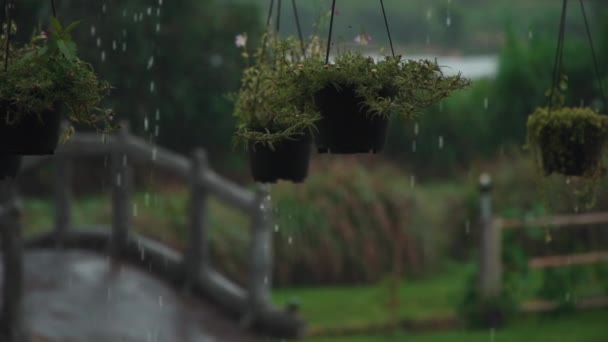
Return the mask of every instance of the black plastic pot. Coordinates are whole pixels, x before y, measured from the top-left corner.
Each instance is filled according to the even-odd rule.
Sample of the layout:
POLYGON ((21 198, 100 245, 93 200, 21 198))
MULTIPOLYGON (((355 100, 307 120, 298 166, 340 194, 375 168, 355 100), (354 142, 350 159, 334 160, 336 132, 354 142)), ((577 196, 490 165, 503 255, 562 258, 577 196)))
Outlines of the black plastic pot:
POLYGON ((0 155, 0 180, 9 178, 11 179, 15 178, 21 164, 22 157, 17 155, 0 155))
POLYGON ((552 131, 544 133, 540 143, 540 151, 542 159, 542 165, 546 175, 556 173, 568 176, 583 176, 596 170, 599 166, 601 158, 602 143, 600 139, 601 133, 598 128, 589 125, 585 131, 585 136, 587 137, 583 143, 572 141, 570 129, 565 127, 558 129, 552 126, 552 131), (592 139, 595 135, 598 139, 592 139))
POLYGON ((275 183, 279 180, 284 180, 299 183, 303 182, 307 178, 309 164, 312 140, 310 134, 305 134, 301 139, 293 140, 283 140, 273 144, 274 150, 265 144, 249 145, 250 166, 253 177, 256 182, 267 183, 275 183))
MULTIPOLYGON (((0 117, 0 154, 7 155, 46 155, 53 154, 58 144, 61 114, 59 110, 53 110, 40 113, 40 117, 34 113, 30 113, 23 115, 20 121, 12 125, 8 125, 2 114, 0 117)), ((6 110, 1 110, 0 113, 4 114, 6 110)))
POLYGON ((339 92, 335 87, 330 85, 315 94, 315 103, 320 112, 322 119, 317 123, 318 133, 316 140, 317 149, 319 153, 351 154, 362 153, 378 153, 384 148, 388 125, 388 118, 384 116, 367 114, 368 107, 362 104, 364 99, 357 95, 352 87, 342 87, 339 92))

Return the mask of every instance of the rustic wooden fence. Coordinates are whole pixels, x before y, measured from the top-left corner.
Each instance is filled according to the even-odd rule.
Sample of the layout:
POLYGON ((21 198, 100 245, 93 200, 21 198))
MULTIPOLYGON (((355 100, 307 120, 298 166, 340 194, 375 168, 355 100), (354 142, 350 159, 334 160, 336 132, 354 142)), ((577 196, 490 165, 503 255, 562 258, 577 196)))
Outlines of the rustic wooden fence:
MULTIPOLYGON (((272 246, 271 209, 267 189, 260 185, 256 191, 249 191, 224 179, 210 168, 203 150, 197 149, 189 159, 149 143, 129 133, 127 124, 117 134, 105 137, 97 134, 77 134, 67 143, 58 147, 55 155, 24 158, 21 172, 34 168, 50 160, 55 163, 54 192, 55 214, 54 227, 51 232, 22 243, 18 217, 20 212, 10 182, 5 182, 4 196, 0 210, 0 222, 2 231, 4 272, 2 330, 5 336, 20 334, 22 283, 22 247, 66 248, 85 248, 111 254, 136 263, 176 285, 215 301, 230 314, 239 318, 244 325, 269 335, 280 337, 298 337, 304 335, 305 324, 292 305, 283 311, 271 305, 270 296, 273 263, 272 246), (189 181, 190 195, 188 212, 189 238, 188 250, 182 255, 160 244, 130 231, 131 223, 132 163, 149 162, 189 181), (246 289, 241 288, 214 270, 209 259, 209 218, 208 200, 211 195, 230 206, 237 208, 250 217, 249 270, 249 281, 246 289), (84 156, 111 156, 112 186, 112 229, 74 229, 71 220, 70 174, 73 159, 84 156)), ((15 338, 6 341, 22 341, 15 338)))
MULTIPOLYGON (((490 298, 500 295, 502 288, 502 231, 512 229, 522 229, 544 227, 562 227, 570 229, 584 229, 592 225, 607 224, 603 227, 608 229, 608 213, 603 212, 568 215, 562 215, 525 219, 510 219, 495 217, 492 211, 491 194, 491 180, 489 176, 484 174, 480 178, 481 235, 479 261, 479 290, 482 298, 490 298)), ((592 264, 602 262, 608 262, 608 250, 564 255, 539 256, 530 258, 528 265, 531 269, 561 267, 575 265, 592 264)), ((533 300, 522 304, 522 309, 526 311, 548 311, 557 308, 559 303, 543 300, 533 300)), ((584 308, 608 306, 608 297, 601 297, 581 298, 575 305, 580 308, 584 308)))

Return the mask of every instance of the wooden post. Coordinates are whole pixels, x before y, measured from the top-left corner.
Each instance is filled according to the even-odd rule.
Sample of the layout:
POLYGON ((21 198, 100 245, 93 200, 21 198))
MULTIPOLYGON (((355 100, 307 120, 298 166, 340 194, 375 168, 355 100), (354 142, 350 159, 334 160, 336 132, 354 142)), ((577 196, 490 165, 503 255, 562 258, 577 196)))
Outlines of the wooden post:
POLYGON ((254 317, 263 310, 270 304, 270 292, 271 286, 273 261, 272 248, 272 239, 273 237, 271 225, 272 217, 272 210, 269 191, 267 186, 262 186, 256 192, 256 199, 252 214, 250 246, 250 262, 249 305, 249 313, 254 317))
POLYGON ((3 254, 2 259, 4 272, 3 276, 2 301, 2 310, 0 318, 0 340, 10 342, 26 342, 26 337, 23 322, 23 245, 21 237, 20 214, 20 209, 15 202, 15 189, 10 181, 0 182, 0 203, 1 207, 0 222, 1 246, 3 254))
MULTIPOLYGON (((72 176, 71 161, 64 153, 57 153, 54 158, 55 162, 55 168, 54 172, 55 182, 55 187, 54 191, 55 197, 55 232, 57 241, 59 246, 63 245, 65 238, 66 231, 71 227, 71 182, 72 176)), ((63 122, 61 126, 63 131, 66 127, 67 123, 63 122)))
POLYGON ((186 258, 187 282, 192 283, 201 272, 205 276, 208 270, 209 260, 208 225, 208 193, 202 183, 201 179, 208 167, 207 157, 205 151, 201 149, 197 149, 193 154, 191 162, 191 170, 190 183, 191 189, 189 207, 189 219, 190 241, 189 249, 186 258))
POLYGON ((491 203, 491 177, 485 173, 480 176, 480 193, 481 199, 480 203, 481 215, 481 237, 479 267, 479 288, 481 297, 485 299, 492 298, 499 296, 501 291, 502 274, 501 245, 501 228, 494 222, 491 203))
POLYGON ((128 123, 121 121, 121 127, 116 140, 112 155, 112 182, 113 186, 112 201, 112 253, 115 257, 124 251, 128 240, 128 231, 131 219, 130 202, 131 181, 132 173, 128 164, 128 160, 126 152, 126 139, 129 133, 128 123))

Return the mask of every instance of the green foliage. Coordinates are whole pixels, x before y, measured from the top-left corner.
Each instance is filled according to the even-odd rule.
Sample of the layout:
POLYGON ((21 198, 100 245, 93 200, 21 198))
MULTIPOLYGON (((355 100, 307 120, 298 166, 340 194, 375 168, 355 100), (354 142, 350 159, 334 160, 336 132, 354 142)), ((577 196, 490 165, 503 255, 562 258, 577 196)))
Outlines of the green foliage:
MULTIPOLYGON (((241 90, 234 98, 236 102, 234 114, 237 118, 237 124, 238 128, 236 134, 237 141, 270 144, 285 139, 292 139, 302 135, 314 128, 314 124, 320 117, 310 101, 306 101, 305 95, 298 84, 291 79, 295 63, 303 58, 300 42, 292 37, 281 40, 274 34, 268 33, 263 36, 262 46, 258 48, 253 56, 253 64, 243 71, 241 90)), ((244 55, 249 63, 250 56, 245 46, 244 55)))
MULTIPOLYGON (((64 29, 57 19, 53 18, 54 30, 48 34, 48 43, 46 38, 34 36, 29 44, 17 50, 9 59, 9 66, 7 71, 0 71, 0 101, 5 107, 4 119, 9 125, 20 121, 25 115, 36 115, 42 120, 41 114, 49 110, 66 109, 65 116, 74 123, 83 123, 95 127, 100 131, 105 132, 112 128, 111 120, 113 115, 112 111, 100 109, 98 106, 108 93, 110 88, 107 82, 99 80, 91 65, 79 59, 76 54, 76 45, 71 38, 71 32, 78 23, 73 23, 64 29)), ((69 129, 66 133, 70 133, 74 129, 69 129)))
POLYGON ((385 116, 398 115, 411 119, 423 109, 447 97, 454 91, 464 88, 471 83, 460 75, 452 76, 444 76, 438 64, 429 60, 403 60, 401 56, 391 57, 387 56, 384 60, 376 61, 357 52, 346 52, 337 56, 331 64, 326 65, 322 58, 308 58, 298 65, 293 75, 293 82, 300 85, 309 98, 313 98, 316 93, 327 87, 332 86, 339 90, 344 87, 352 87, 357 95, 363 98, 363 105, 368 107, 368 114, 385 116))

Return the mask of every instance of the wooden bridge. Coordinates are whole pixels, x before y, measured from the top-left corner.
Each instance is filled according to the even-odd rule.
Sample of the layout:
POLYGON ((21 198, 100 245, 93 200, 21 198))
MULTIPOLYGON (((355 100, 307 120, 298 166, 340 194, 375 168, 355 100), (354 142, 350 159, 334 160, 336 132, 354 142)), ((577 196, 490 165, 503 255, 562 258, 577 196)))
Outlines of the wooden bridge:
MULTIPOLYGON (((0 184, 0 224, 3 259, 0 341, 23 342, 31 336, 40 336, 39 329, 60 330, 57 324, 43 326, 47 315, 62 316, 64 326, 69 328, 71 323, 78 324, 89 317, 89 335, 72 337, 74 341, 105 341, 109 339, 119 341, 209 341, 248 341, 263 336, 287 338, 304 336, 305 325, 295 307, 280 309, 273 306, 270 300, 272 272, 272 221, 268 192, 261 186, 255 191, 246 190, 221 177, 210 168, 203 150, 197 150, 188 159, 129 134, 128 126, 124 125, 116 135, 104 137, 97 134, 75 134, 68 143, 59 146, 54 156, 28 157, 23 160, 22 171, 35 168, 50 161, 55 164, 54 190, 55 218, 52 232, 23 241, 20 221, 21 207, 14 184, 8 180, 0 184), (190 181, 190 195, 188 214, 189 235, 188 250, 182 255, 171 249, 131 231, 132 163, 150 163, 190 181), (250 268, 248 286, 241 288, 212 268, 209 257, 209 234, 208 199, 211 195, 250 216, 249 264, 250 268), (71 222, 70 166, 74 157, 111 155, 112 169, 112 227, 74 227, 71 222), (156 298, 160 291, 173 298, 173 309, 180 318, 155 318, 150 331, 168 325, 167 329, 183 332, 185 321, 205 326, 205 334, 194 333, 188 337, 174 335, 152 339, 150 335, 139 338, 119 334, 133 329, 135 325, 154 313, 146 308, 146 298, 156 298), (125 303, 133 304, 133 308, 123 307, 132 316, 121 316, 118 307, 108 307, 109 290, 102 287, 122 287, 125 303), (72 316, 47 309, 67 301, 74 301, 76 297, 89 299, 69 304, 81 310, 72 316), (90 315, 94 310, 90 305, 106 310, 107 327, 90 315), (100 337, 100 329, 116 330, 116 336, 100 337), (74 274, 90 282, 86 284, 72 284, 74 274), (197 303, 183 309, 183 296, 189 296, 188 303, 197 303), (107 279, 116 277, 115 272, 122 274, 114 284, 107 279), (97 270, 97 274, 86 273, 84 266, 97 270), (184 317, 200 317, 184 321, 184 317), (92 300, 99 296, 105 300, 92 300)), ((48 341, 56 341, 47 334, 48 341)))

